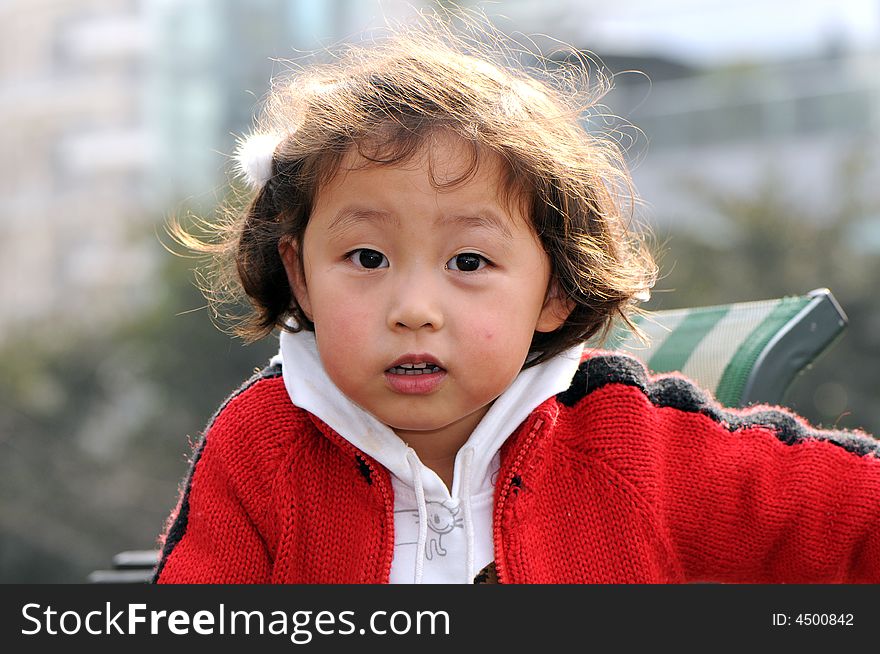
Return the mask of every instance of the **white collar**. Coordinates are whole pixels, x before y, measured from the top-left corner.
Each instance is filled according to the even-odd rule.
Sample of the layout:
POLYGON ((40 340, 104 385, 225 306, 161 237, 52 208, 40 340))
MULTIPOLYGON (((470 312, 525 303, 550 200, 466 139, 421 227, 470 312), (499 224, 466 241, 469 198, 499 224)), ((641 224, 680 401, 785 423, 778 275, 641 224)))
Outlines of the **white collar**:
MULTIPOLYGON (((344 395, 330 379, 321 362, 313 332, 303 331, 296 333, 281 331, 280 352, 272 361, 282 363, 282 373, 285 386, 292 403, 315 415, 356 447, 385 467, 394 475, 411 486, 414 484, 412 468, 407 458, 410 448, 387 426, 344 395)), ((462 452, 471 448, 472 453, 468 468, 470 483, 465 486, 474 493, 493 485, 490 475, 490 462, 504 442, 535 408, 549 398, 568 388, 580 362, 584 344, 580 344, 548 360, 520 372, 508 388, 497 398, 456 457, 451 493, 437 474, 421 465, 425 496, 441 498, 459 497, 461 485, 462 452)))

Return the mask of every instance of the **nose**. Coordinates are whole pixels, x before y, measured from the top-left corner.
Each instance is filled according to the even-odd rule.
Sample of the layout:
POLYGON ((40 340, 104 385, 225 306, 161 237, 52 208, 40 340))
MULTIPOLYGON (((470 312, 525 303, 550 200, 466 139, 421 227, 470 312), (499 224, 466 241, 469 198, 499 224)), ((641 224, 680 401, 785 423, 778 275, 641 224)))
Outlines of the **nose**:
POLYGON ((441 328, 444 322, 440 291, 430 271, 416 271, 411 269, 400 275, 393 286, 388 315, 388 327, 393 330, 406 329, 415 330, 426 328, 436 330, 441 328))

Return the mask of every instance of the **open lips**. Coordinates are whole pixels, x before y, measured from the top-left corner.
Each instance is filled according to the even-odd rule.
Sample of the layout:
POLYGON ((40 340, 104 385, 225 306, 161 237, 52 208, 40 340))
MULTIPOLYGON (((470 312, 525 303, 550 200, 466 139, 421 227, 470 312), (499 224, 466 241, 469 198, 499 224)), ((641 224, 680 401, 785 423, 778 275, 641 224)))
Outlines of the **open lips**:
POLYGON ((419 363, 407 363, 398 365, 388 369, 387 372, 394 374, 405 375, 418 375, 435 373, 444 370, 439 366, 425 362, 419 363))
POLYGON ((414 354, 407 354, 398 358, 392 364, 386 371, 391 374, 413 376, 429 374, 445 371, 441 361, 440 361, 432 355, 425 353, 416 353, 414 354))
POLYGON ((429 395, 441 386, 447 375, 446 371, 441 361, 426 353, 416 353, 402 356, 392 363, 392 366, 385 371, 385 378, 390 387, 394 392, 405 395, 429 395))

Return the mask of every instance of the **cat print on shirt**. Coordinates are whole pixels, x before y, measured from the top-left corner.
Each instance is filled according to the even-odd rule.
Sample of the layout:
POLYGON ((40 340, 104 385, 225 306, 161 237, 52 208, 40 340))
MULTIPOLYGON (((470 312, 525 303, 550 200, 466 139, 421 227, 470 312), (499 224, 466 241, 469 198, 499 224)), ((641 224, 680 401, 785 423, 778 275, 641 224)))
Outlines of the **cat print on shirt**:
MULTIPOLYGON (((463 526, 463 520, 458 515, 460 511, 460 505, 450 509, 444 502, 428 501, 426 505, 427 512, 428 536, 425 547, 425 557, 430 561, 436 556, 446 556, 447 551, 443 546, 442 540, 443 536, 463 526)), ((396 511, 394 513, 408 513, 412 515, 414 521, 418 526, 419 514, 417 509, 396 511)), ((417 544, 417 540, 395 543, 399 546, 402 545, 417 544)))

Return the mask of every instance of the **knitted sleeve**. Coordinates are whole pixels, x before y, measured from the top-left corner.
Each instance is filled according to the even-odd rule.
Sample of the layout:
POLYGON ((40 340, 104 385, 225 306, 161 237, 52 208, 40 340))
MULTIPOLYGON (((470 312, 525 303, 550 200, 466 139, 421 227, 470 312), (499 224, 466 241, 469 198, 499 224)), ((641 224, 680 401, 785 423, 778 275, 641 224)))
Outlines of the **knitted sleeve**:
POLYGON ((156 583, 268 583, 271 569, 270 558, 265 544, 255 524, 238 495, 217 447, 213 447, 210 431, 196 454, 190 476, 168 530, 160 562, 155 577, 156 583))
POLYGON ((761 583, 805 583, 880 582, 880 442, 866 433, 818 429, 789 411, 776 407, 756 406, 740 410, 725 409, 690 381, 678 375, 649 377, 637 362, 624 363, 612 358, 591 362, 588 391, 615 381, 619 429, 605 441, 616 468, 634 483, 653 508, 655 523, 667 541, 686 581, 761 583))
POLYGON ((168 521, 161 556, 153 580, 158 583, 268 583, 271 573, 271 558, 265 537, 272 529, 271 496, 274 481, 284 449, 273 436, 271 409, 285 393, 283 384, 271 382, 280 379, 280 366, 270 366, 257 373, 231 394, 210 420, 204 436, 195 453, 188 477, 183 485, 178 505, 168 521))
POLYGON ((781 409, 765 407, 739 412, 707 408, 696 413, 670 408, 657 408, 657 431, 665 436, 662 483, 659 510, 688 579, 755 583, 880 582, 880 449, 870 436, 814 429, 798 417, 781 409))

